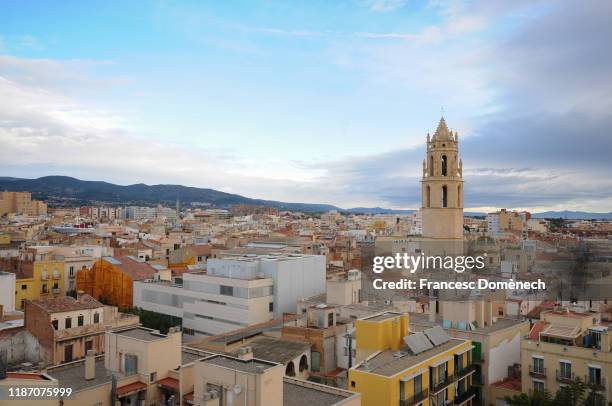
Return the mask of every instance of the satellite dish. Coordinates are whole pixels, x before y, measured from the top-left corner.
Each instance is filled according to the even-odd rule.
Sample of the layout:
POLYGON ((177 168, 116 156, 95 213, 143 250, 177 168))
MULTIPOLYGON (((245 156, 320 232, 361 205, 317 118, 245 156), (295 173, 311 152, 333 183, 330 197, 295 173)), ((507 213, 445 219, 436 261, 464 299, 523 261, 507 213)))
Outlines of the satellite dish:
POLYGON ((242 392, 242 388, 240 384, 236 384, 233 389, 233 392, 237 395, 238 395, 242 392))

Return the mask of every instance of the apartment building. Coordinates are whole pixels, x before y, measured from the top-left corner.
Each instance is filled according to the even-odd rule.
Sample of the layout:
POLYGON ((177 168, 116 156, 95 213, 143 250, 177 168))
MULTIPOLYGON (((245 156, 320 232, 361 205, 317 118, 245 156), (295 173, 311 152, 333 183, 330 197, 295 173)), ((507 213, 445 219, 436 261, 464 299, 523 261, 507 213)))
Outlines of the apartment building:
POLYGON ((470 340, 473 346, 472 359, 474 366, 474 373, 472 381, 476 394, 476 399, 486 404, 492 403, 490 391, 492 383, 505 379, 508 375, 508 369, 521 361, 521 336, 527 334, 530 328, 529 322, 516 318, 508 317, 505 313, 506 301, 503 297, 506 292, 498 292, 496 296, 476 296, 464 301, 433 301, 429 303, 429 311, 425 313, 410 313, 410 331, 415 332, 421 332, 436 326, 442 327, 447 334, 454 338, 470 340))
POLYGON ((540 320, 534 324, 529 334, 524 336, 521 341, 521 362, 522 366, 521 379, 523 392, 548 391, 554 395, 561 387, 569 384, 576 379, 580 379, 588 384, 590 389, 604 398, 606 402, 612 400, 612 391, 609 379, 612 375, 612 345, 610 328, 601 322, 600 314, 592 312, 578 312, 558 307, 551 310, 543 311, 540 315, 540 320))
MULTIPOLYGON (((180 331, 171 329, 167 335, 140 326, 107 333, 105 356, 95 356, 91 350, 85 359, 50 368, 42 373, 9 374, 5 377, 0 376, 0 386, 11 385, 27 385, 34 380, 43 380, 48 386, 69 387, 73 389, 72 397, 62 399, 54 399, 42 404, 70 406, 93 405, 103 406, 128 405, 147 406, 173 404, 179 406, 193 405, 204 406, 248 405, 255 406, 301 406, 306 405, 329 406, 359 406, 361 398, 357 393, 284 376, 283 365, 246 356, 234 357, 180 347, 180 331)), ((2 405, 12 406, 23 402, 5 400, 2 405)))
POLYGON ((225 258, 212 258, 207 261, 207 272, 183 273, 183 285, 163 283, 134 283, 134 305, 145 309, 182 318, 185 338, 189 340, 199 337, 216 335, 270 320, 295 311, 295 303, 301 299, 325 292, 325 258, 321 256, 299 254, 279 255, 229 256, 225 258))
POLYGON ((245 275, 241 278, 232 277, 212 276, 202 272, 183 274, 183 285, 161 282, 134 282, 134 306, 183 319, 183 330, 186 341, 199 337, 212 336, 266 321, 274 318, 274 286, 272 278, 261 278, 256 275, 245 275))
POLYGON ((470 340, 449 337, 439 326, 416 333, 409 333, 409 314, 386 312, 357 320, 355 327, 358 363, 349 370, 348 389, 361 393, 363 406, 430 405, 443 405, 452 402, 456 405, 471 405, 475 397, 475 391, 472 385, 474 366, 472 362, 472 344, 470 340))
POLYGON ((0 216, 12 213, 17 213, 29 216, 41 216, 47 214, 47 204, 41 201, 36 200, 32 200, 30 192, 11 192, 5 191, 0 193, 0 216))
POLYGON ((505 209, 502 209, 493 213, 489 213, 486 215, 487 229, 489 236, 495 236, 505 232, 521 232, 531 217, 529 212, 524 212, 509 211, 505 209))
POLYGON ((82 295, 76 299, 69 297, 60 297, 49 299, 25 301, 25 329, 38 340, 40 360, 46 364, 56 365, 83 358, 91 349, 96 355, 104 352, 104 337, 107 328, 113 328, 139 324, 138 316, 119 313, 112 307, 104 305, 88 295, 82 295))
MULTIPOLYGON (((41 253, 34 250, 23 253, 17 262, 15 260, 16 272, 15 302, 18 309, 23 310, 25 301, 63 296, 66 292, 64 282, 65 281, 64 272, 65 266, 62 258, 52 253, 44 252, 41 253)), ((7 269, 9 272, 13 269, 7 269)))

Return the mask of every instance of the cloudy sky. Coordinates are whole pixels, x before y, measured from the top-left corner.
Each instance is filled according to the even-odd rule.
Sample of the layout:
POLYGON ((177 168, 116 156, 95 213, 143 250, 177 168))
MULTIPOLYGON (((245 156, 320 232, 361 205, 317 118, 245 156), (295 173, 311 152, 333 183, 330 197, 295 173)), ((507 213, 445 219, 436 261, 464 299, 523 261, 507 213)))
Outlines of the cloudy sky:
POLYGON ((24 1, 0 3, 0 176, 35 177, 55 174, 118 183, 170 183, 213 188, 252 197, 298 202, 329 203, 342 207, 373 206, 414 209, 420 205, 419 180, 426 133, 434 131, 443 109, 448 125, 459 132, 466 184, 465 207, 481 210, 504 207, 534 210, 612 211, 612 1, 557 1, 485 0, 479 1, 412 0, 260 1, 243 2, 139 1, 62 2, 24 1))

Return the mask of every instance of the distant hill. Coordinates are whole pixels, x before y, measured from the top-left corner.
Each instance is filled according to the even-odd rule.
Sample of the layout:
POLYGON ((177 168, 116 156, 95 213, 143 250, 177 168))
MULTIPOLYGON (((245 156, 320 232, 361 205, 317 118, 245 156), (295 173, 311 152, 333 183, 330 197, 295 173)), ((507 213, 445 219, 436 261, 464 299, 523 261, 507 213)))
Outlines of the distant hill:
POLYGON ((156 185, 136 184, 124 186, 100 181, 87 181, 65 176, 48 176, 35 179, 28 179, 0 177, 0 190, 17 191, 31 191, 35 198, 47 200, 62 199, 69 199, 76 205, 84 205, 99 202, 121 205, 129 204, 136 205, 150 205, 165 204, 173 207, 178 197, 183 205, 195 202, 204 202, 216 207, 229 207, 236 204, 266 205, 282 210, 313 212, 321 212, 341 209, 333 205, 321 204, 293 203, 248 198, 240 195, 221 192, 213 189, 190 187, 178 185, 156 185))
POLYGON ((538 218, 560 218, 569 219, 588 220, 592 219, 601 220, 612 220, 612 212, 604 213, 599 213, 576 211, 546 211, 548 212, 534 213, 531 217, 538 218))
MULTIPOLYGON (((0 177, 0 191, 27 191, 32 192, 34 198, 46 200, 50 202, 68 202, 74 205, 84 205, 102 203, 118 205, 154 205, 161 204, 173 207, 178 197, 183 205, 193 203, 206 203, 212 206, 229 208, 233 205, 240 204, 265 205, 283 210, 306 212, 323 212, 335 210, 345 213, 382 214, 411 214, 417 210, 388 209, 379 207, 368 208, 362 207, 343 209, 333 205, 325 204, 294 203, 250 198, 235 194, 227 193, 208 188, 201 188, 164 184, 156 185, 136 184, 124 186, 101 181, 87 181, 65 176, 47 176, 35 179, 29 179, 9 177, 0 177)), ((575 211, 549 211, 533 214, 534 218, 598 219, 612 220, 612 213, 594 213, 575 211)), ((465 212, 465 216, 485 216, 485 213, 473 212, 465 212)))

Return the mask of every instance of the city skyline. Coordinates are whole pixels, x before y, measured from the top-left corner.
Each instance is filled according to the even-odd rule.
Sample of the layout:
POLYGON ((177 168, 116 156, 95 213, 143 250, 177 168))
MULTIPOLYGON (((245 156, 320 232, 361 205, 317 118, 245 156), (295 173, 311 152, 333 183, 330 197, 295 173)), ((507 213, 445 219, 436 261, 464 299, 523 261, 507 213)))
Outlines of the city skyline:
POLYGON ((606 20, 612 10, 605 2, 424 2, 378 1, 332 3, 209 5, 134 2, 118 8, 107 2, 94 11, 69 2, 51 10, 44 6, 5 5, 0 22, 0 175, 26 178, 57 174, 121 184, 168 183, 211 188, 255 198, 356 207, 419 208, 419 181, 426 132, 434 132, 443 108, 448 125, 458 132, 465 165, 465 208, 473 211, 504 207, 537 211, 554 210, 611 211, 612 181, 604 175, 610 172, 612 85, 607 77, 612 65, 612 54, 599 39, 612 35, 606 20))

